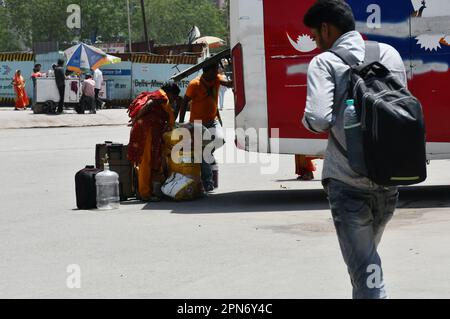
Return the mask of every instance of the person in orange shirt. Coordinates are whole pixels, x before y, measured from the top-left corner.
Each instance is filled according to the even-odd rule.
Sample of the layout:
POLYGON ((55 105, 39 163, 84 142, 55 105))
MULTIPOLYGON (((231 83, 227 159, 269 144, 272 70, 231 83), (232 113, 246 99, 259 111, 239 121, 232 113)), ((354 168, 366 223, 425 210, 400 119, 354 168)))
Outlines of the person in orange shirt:
POLYGON ((152 92, 144 92, 137 97, 130 106, 128 111, 132 128, 130 134, 130 140, 128 148, 128 159, 138 167, 138 194, 140 199, 144 201, 157 201, 161 200, 160 187, 164 180, 163 165, 163 155, 162 146, 164 133, 173 129, 175 122, 175 116, 171 105, 177 98, 180 92, 178 85, 172 82, 168 82, 163 85, 160 90, 152 92))
MULTIPOLYGON (((180 109, 180 123, 184 123, 185 114, 190 102, 190 122, 193 123, 199 121, 208 129, 214 142, 215 150, 223 145, 224 137, 220 116, 218 109, 219 95, 219 90, 221 85, 228 87, 233 87, 232 81, 227 81, 223 76, 219 75, 219 63, 214 63, 203 67, 203 74, 190 82, 187 89, 183 102, 180 109)), ((207 192, 214 190, 213 175, 211 165, 216 164, 212 153, 209 160, 203 158, 202 165, 202 179, 204 188, 207 192)))

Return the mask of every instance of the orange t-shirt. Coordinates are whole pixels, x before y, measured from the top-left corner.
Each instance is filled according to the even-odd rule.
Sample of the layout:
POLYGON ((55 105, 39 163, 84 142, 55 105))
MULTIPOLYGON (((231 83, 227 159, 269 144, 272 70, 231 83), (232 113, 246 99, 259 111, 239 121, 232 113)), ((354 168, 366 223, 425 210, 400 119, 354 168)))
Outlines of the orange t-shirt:
POLYGON ((217 119, 218 107, 218 100, 220 84, 222 78, 219 74, 214 81, 210 82, 206 81, 202 76, 195 79, 190 82, 185 95, 191 98, 190 117, 190 122, 199 121, 200 119, 204 125, 217 119))

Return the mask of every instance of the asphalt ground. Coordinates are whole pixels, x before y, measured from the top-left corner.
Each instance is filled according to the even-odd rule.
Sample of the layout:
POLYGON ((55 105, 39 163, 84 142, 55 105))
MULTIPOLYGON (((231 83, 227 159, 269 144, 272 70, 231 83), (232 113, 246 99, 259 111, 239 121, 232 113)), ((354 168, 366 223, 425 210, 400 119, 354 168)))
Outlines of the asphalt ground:
MULTIPOLYGON (((220 188, 206 199, 196 201, 176 203, 168 201, 158 203, 126 202, 116 212, 82 211, 76 209, 74 174, 86 165, 94 163, 95 144, 106 140, 127 143, 129 134, 125 109, 102 110, 96 115, 65 114, 57 116, 34 115, 29 111, 17 112, 1 109, 0 114, 0 256, 0 298, 289 298, 351 298, 351 286, 339 248, 327 201, 320 182, 321 160, 316 161, 318 171, 313 182, 300 182, 295 180, 293 156, 260 157, 257 163, 220 162, 220 188), (80 288, 72 288, 73 270, 79 270, 80 288), (273 174, 263 174, 262 168, 270 165, 278 167, 273 174)), ((382 259, 387 287, 390 298, 450 298, 450 292, 450 194, 450 161, 435 161, 429 167, 429 178, 424 184, 401 190, 399 207, 387 228, 379 249, 382 259)), ((233 109, 228 107, 223 113, 226 128, 233 128, 233 109)), ((233 150, 233 136, 227 136, 229 149, 233 150)))

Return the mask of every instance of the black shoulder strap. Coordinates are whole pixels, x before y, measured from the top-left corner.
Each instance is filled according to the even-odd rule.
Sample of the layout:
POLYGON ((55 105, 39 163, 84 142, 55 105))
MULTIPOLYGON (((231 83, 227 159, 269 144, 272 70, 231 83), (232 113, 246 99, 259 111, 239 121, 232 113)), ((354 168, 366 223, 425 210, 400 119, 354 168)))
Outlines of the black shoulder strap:
MULTIPOLYGON (((380 62, 380 52, 379 43, 374 41, 365 41, 365 54, 364 63, 380 62)), ((348 50, 339 46, 338 48, 327 50, 336 55, 348 65, 351 67, 358 65, 360 61, 348 50)))
POLYGON ((346 49, 341 47, 338 47, 338 48, 327 50, 330 52, 336 55, 337 56, 349 66, 352 67, 358 65, 359 63, 358 59, 346 49))

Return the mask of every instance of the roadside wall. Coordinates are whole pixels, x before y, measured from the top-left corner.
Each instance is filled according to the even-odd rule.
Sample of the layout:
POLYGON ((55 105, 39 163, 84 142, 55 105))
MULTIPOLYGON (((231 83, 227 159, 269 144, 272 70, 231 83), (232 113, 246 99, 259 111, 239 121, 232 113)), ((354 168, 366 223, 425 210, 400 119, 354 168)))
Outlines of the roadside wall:
MULTIPOLYGON (((132 99, 144 91, 150 91, 157 90, 166 81, 172 76, 198 63, 200 59, 196 56, 182 56, 137 54, 117 54, 122 58, 122 62, 118 64, 112 64, 101 67, 105 80, 112 80, 112 93, 111 100, 107 103, 113 106, 128 106, 132 99)), ((11 82, 13 78, 15 70, 20 69, 26 81, 26 87, 28 95, 31 101, 33 94, 33 88, 31 78, 32 71, 34 64, 38 63, 42 65, 41 72, 47 73, 51 68, 52 64, 56 63, 58 59, 64 57, 62 52, 53 52, 49 53, 36 55, 29 53, 0 53, 0 106, 13 106, 15 99, 15 93, 11 82)), ((199 74, 195 74, 190 77, 180 82, 181 94, 184 94, 191 79, 195 78, 199 74)))
POLYGON ((0 106, 13 106, 15 102, 15 94, 12 82, 16 70, 21 70, 26 83, 26 91, 31 100, 33 88, 31 78, 30 78, 34 64, 34 54, 28 53, 0 53, 0 106))

